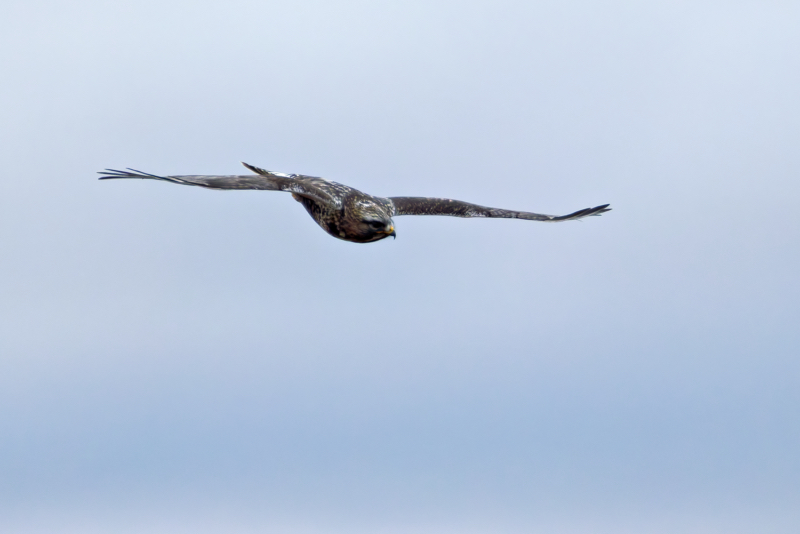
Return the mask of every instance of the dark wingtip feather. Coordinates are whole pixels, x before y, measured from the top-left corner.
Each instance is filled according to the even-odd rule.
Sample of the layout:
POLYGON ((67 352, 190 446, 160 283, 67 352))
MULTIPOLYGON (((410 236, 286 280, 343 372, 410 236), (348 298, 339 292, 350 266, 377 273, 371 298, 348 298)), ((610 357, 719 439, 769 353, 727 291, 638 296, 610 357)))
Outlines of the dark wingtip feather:
POLYGON ((127 178, 135 178, 144 179, 148 178, 153 179, 166 180, 167 178, 160 176, 129 168, 127 170, 123 171, 115 169, 106 169, 97 173, 103 175, 98 179, 102 180, 104 179, 127 178))
POLYGON ((595 206, 597 207, 587 209, 587 214, 584 216, 598 216, 606 212, 611 211, 611 208, 607 207, 611 204, 604 204, 606 205, 595 206))
POLYGON ((610 204, 607 204, 599 206, 592 208, 593 213, 591 214, 598 216, 605 212, 612 211, 612 208, 609 208, 610 204))
POLYGON ((132 171, 132 172, 128 174, 132 174, 136 176, 145 177, 149 177, 159 179, 164 179, 165 177, 148 173, 134 169, 130 168, 127 168, 128 171, 132 171))
POLYGON ((108 179, 121 178, 129 177, 129 173, 122 171, 114 169, 106 169, 103 171, 98 171, 98 174, 101 174, 100 180, 108 179))
POLYGON ((606 204, 590 208, 582 209, 567 215, 555 217, 551 220, 556 221, 578 220, 590 216, 598 216, 608 211, 611 211, 611 208, 607 207, 611 204, 606 204))

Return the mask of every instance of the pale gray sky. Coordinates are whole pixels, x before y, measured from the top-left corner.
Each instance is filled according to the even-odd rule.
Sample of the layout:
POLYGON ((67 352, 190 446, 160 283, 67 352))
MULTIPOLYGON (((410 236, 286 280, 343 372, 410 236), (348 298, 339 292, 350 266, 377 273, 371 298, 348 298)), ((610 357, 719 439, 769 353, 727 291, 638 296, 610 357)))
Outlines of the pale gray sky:
POLYGON ((396 533, 796 532, 800 525, 800 336, 798 332, 800 229, 795 211, 800 199, 800 5, 788 2, 238 1, 38 2, 9 0, 0 7, 0 432, 0 529, 4 532, 396 533), (518 221, 398 217, 398 239, 358 246, 328 237, 287 194, 266 192, 221 192, 143 181, 97 182, 96 170, 129 167, 162 174, 241 173, 240 160, 270 169, 324 176, 375 194, 444 196, 505 208, 560 214, 610 201, 615 211, 583 222, 551 225, 518 221))

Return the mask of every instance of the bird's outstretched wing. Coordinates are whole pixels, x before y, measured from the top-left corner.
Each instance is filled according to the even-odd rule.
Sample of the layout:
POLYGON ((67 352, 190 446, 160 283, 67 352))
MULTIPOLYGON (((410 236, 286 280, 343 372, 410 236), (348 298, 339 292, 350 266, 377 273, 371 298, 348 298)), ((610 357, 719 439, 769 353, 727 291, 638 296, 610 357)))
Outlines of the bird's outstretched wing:
POLYGON ((330 195, 318 187, 316 182, 325 183, 322 179, 308 176, 267 171, 243 162, 244 166, 257 174, 251 175, 183 175, 161 176, 130 169, 124 171, 109 169, 99 172, 101 180, 107 179, 131 178, 160 180, 178 184, 197 186, 214 189, 231 190, 266 190, 290 192, 322 202, 331 202, 330 195))
POLYGON ((438 215, 462 217, 511 218, 549 222, 557 222, 580 219, 589 216, 597 216, 612 209, 607 204, 577 211, 568 215, 558 216, 486 207, 456 200, 438 198, 416 197, 389 197, 395 208, 395 215, 438 215))

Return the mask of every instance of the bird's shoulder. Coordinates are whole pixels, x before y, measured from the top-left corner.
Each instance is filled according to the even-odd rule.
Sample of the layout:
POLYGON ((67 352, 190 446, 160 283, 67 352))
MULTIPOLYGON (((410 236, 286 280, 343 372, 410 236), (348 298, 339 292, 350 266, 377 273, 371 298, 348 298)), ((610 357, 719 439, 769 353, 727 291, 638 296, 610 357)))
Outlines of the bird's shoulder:
POLYGON ((293 175, 294 181, 306 191, 314 195, 317 199, 324 198, 333 205, 340 208, 344 205, 346 199, 358 190, 337 182, 318 177, 303 175, 293 175))

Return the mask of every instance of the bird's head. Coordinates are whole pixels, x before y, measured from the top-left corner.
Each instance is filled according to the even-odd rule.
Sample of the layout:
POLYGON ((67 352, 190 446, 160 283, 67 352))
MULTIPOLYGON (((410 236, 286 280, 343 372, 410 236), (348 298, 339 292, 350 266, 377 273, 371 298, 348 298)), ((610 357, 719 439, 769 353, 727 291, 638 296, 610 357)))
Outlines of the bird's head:
POLYGON ((393 221, 387 208, 369 199, 359 199, 345 206, 347 226, 345 230, 347 235, 346 240, 363 243, 378 241, 390 236, 396 237, 393 221))

